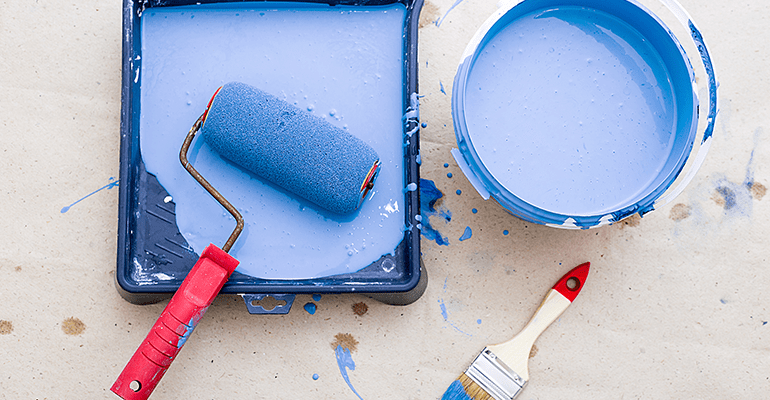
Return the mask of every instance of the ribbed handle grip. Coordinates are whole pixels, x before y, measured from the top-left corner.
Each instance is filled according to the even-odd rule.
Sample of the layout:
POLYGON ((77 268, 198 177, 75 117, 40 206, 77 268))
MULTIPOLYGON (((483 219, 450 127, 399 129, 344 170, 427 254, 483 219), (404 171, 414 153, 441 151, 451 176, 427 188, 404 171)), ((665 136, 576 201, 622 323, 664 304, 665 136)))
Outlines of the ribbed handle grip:
POLYGON ((144 400, 149 397, 207 309, 237 266, 239 262, 211 243, 203 252, 148 334, 111 388, 112 391, 125 400, 144 400))

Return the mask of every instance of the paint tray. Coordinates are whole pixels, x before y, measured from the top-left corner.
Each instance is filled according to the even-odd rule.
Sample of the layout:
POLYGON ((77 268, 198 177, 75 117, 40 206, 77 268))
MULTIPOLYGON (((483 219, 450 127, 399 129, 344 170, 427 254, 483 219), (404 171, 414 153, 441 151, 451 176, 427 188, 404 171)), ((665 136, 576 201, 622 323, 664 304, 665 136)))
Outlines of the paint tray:
MULTIPOLYGON (((165 33, 154 36, 142 27, 143 20, 172 10, 190 20, 199 17, 196 23, 205 25, 206 14, 195 11, 215 9, 217 18, 246 15, 256 19, 275 8, 296 16, 319 7, 328 8, 339 14, 396 8, 404 17, 397 20, 399 61, 397 74, 401 90, 392 98, 399 115, 392 120, 398 125, 393 144, 399 147, 396 169, 403 180, 395 202, 401 226, 395 244, 390 251, 343 272, 304 278, 257 277, 236 271, 223 289, 221 293, 242 295, 250 313, 288 313, 296 294, 361 293, 388 304, 405 305, 417 301, 427 286, 427 276, 421 265, 418 223, 419 203, 419 131, 417 91, 417 24, 422 0, 340 0, 301 2, 224 2, 200 0, 154 0, 138 2, 124 0, 119 216, 116 286, 122 297, 133 304, 149 304, 169 298, 177 289, 198 258, 196 251, 181 232, 178 223, 179 205, 163 184, 164 176, 152 173, 152 161, 148 166, 142 148, 142 107, 155 109, 145 101, 151 85, 145 81, 154 43, 170 39, 165 33), (283 304, 271 309, 263 308, 258 302, 269 295, 283 304)), ((203 51, 195 55, 201 63, 226 57, 226 47, 219 43, 207 43, 205 39, 196 43, 203 51)), ((189 89, 181 86, 175 89, 196 100, 208 100, 207 88, 189 89)), ((153 83, 176 79, 181 72, 170 67, 153 76, 153 83)), ((261 210, 246 211, 245 220, 259 220, 261 210)), ((184 136, 194 121, 194 116, 186 126, 178 126, 179 133, 184 136)), ((290 101, 292 96, 273 88, 273 94, 290 101)), ((168 163, 178 163, 177 150, 168 154, 168 163)), ((210 239, 212 243, 222 245, 227 235, 210 239)), ((248 70, 249 65, 240 66, 229 61, 228 67, 248 70)), ((323 66, 315 65, 313 60, 306 61, 323 74, 323 66)), ((361 101, 356 96, 350 95, 349 102, 361 101)), ((339 36, 351 33, 337 28, 339 36)), ((226 76, 221 81, 239 80, 226 76)), ((324 111, 326 118, 336 113, 324 111)), ((275 35, 286 35, 282 28, 275 35)), ((218 179, 210 179, 216 188, 218 179)), ((375 55, 378 49, 367 49, 375 55)), ((267 36, 262 44, 272 41, 267 36)), ((177 48, 172 41, 168 48, 177 48)), ((298 80, 295 75, 285 79, 298 80)), ((275 82, 266 80, 268 86, 275 82)))

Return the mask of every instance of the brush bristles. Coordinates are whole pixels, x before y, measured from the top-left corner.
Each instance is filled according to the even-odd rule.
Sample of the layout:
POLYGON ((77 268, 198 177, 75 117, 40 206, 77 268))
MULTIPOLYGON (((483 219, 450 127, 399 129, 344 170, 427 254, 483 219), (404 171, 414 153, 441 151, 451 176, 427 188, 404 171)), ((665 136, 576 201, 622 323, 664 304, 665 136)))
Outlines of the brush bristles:
POLYGON ((462 385, 464 389, 467 396, 472 400, 495 400, 490 394, 483 389, 468 376, 463 372, 458 379, 462 385))

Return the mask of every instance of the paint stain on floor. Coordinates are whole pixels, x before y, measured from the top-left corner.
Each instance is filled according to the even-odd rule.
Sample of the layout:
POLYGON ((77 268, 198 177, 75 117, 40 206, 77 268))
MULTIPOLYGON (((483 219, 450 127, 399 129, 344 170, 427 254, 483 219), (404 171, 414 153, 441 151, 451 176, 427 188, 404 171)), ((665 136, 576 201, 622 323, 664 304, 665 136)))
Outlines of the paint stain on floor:
POLYGON ((430 24, 434 23, 434 21, 438 20, 440 10, 435 4, 430 1, 425 1, 420 12, 419 28, 422 28, 430 24))
POLYGON ((535 357, 538 352, 538 347, 535 345, 533 345, 530 351, 529 356, 530 359, 534 357, 535 357))
POLYGON ((764 185, 761 184, 756 182, 753 182, 748 185, 750 190, 751 196, 756 200, 760 200, 765 196, 767 189, 764 185))
POLYGON ((714 193, 711 198, 714 202, 725 210, 729 210, 734 208, 737 204, 735 191, 729 187, 725 186, 720 186, 716 188, 714 193))
POLYGON ((368 305, 362 302, 359 302, 352 305, 352 309, 355 315, 362 316, 368 312, 368 305))
POLYGON ((690 206, 682 203, 678 203, 672 207, 669 214, 669 218, 673 220, 678 222, 683 220, 687 218, 691 215, 692 211, 690 206))
POLYGON ((331 344, 332 349, 336 351, 338 347, 342 347, 344 349, 348 349, 352 352, 357 350, 357 346, 359 343, 351 334, 347 333, 339 333, 335 335, 335 340, 331 344))
POLYGON ((70 335, 79 335, 83 333, 86 329, 86 325, 79 319, 74 317, 66 318, 62 323, 62 329, 65 334, 70 335))
POLYGON ((638 214, 634 214, 624 219, 618 223, 618 224, 621 230, 627 227, 636 227, 640 224, 641 220, 642 217, 638 214))
POLYGON ((12 321, 0 320, 0 335, 7 335, 13 332, 13 325, 12 321))

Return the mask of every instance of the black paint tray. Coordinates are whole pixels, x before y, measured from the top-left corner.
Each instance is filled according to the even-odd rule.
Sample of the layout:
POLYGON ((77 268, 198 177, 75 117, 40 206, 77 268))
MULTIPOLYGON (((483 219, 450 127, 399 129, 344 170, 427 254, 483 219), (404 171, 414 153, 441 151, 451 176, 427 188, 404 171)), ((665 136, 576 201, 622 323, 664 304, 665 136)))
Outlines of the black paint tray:
MULTIPOLYGON (((118 245, 116 278, 117 288, 123 298, 134 304, 149 304, 168 298, 175 292, 198 258, 176 226, 175 205, 154 175, 146 171, 140 150, 140 84, 136 78, 141 65, 142 39, 140 33, 141 16, 155 7, 180 6, 220 2, 216 1, 164 0, 137 1, 123 0, 123 51, 118 245)), ((405 179, 412 187, 404 192, 405 216, 403 238, 394 251, 356 272, 319 278, 298 280, 279 280, 261 279, 235 272, 221 293, 242 295, 250 313, 288 313, 296 294, 361 293, 388 304, 405 305, 416 301, 426 289, 427 277, 420 260, 420 235, 416 218, 419 213, 419 129, 417 95, 417 41, 418 19, 423 0, 332 1, 296 2, 298 6, 310 3, 364 7, 379 6, 400 3, 407 7, 403 30, 403 111, 403 143, 404 147, 403 168, 405 179), (255 303, 268 296, 285 303, 270 310, 263 308, 255 303)), ((249 3, 232 3, 241 6, 249 3)))

